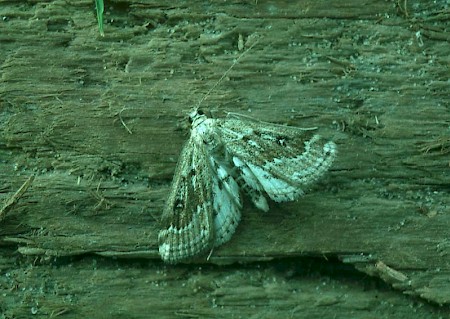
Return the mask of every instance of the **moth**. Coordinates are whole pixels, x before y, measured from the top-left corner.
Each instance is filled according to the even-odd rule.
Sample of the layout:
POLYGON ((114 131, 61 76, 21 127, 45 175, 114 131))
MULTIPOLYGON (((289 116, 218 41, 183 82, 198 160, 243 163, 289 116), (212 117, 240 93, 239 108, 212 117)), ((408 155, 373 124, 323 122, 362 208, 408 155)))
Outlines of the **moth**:
POLYGON ((315 133, 315 128, 304 129, 263 122, 241 115, 230 113, 223 119, 209 118, 196 107, 189 115, 191 126, 190 136, 183 148, 175 172, 169 196, 162 217, 162 228, 158 235, 160 257, 167 263, 177 263, 208 252, 230 240, 240 221, 243 204, 242 194, 245 193, 256 207, 263 211, 269 211, 268 198, 276 202, 292 201, 297 199, 330 168, 336 156, 336 146, 334 142, 325 140, 315 133))

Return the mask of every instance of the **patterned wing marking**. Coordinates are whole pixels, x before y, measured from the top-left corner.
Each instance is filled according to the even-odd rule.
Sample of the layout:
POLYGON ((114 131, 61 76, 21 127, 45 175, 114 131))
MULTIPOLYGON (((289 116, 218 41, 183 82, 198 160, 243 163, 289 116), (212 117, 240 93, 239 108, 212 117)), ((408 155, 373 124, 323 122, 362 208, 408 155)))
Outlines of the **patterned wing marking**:
POLYGON ((214 174, 212 178, 213 190, 214 223, 214 233, 215 231, 214 245, 218 246, 230 240, 235 231, 235 230, 239 223, 241 216, 242 203, 238 185, 230 173, 230 169, 222 164, 219 164, 215 158, 211 155, 210 159, 214 174))
POLYGON ((230 240, 236 229, 241 219, 242 202, 238 185, 230 173, 230 169, 224 165, 218 163, 217 159, 212 156, 210 158, 212 169, 214 173, 212 180, 213 188, 214 225, 214 245, 218 246, 230 240))
POLYGON ((255 206, 259 209, 265 212, 269 211, 269 207, 266 199, 262 193, 263 189, 258 179, 252 171, 249 166, 236 156, 235 155, 232 159, 235 166, 238 170, 241 179, 241 186, 244 190, 250 197, 255 206))
POLYGON ((304 142, 305 146, 303 153, 291 158, 281 157, 265 161, 262 166, 255 165, 251 163, 248 164, 262 185, 264 189, 271 199, 277 202, 281 202, 294 200, 301 196, 306 188, 322 176, 330 167, 334 159, 336 151, 335 145, 332 141, 324 143, 318 135, 314 135, 311 139, 304 142))
POLYGON ((159 252, 163 260, 170 263, 175 263, 179 261, 202 253, 212 248, 214 232, 213 227, 212 204, 212 193, 211 170, 205 148, 191 136, 183 148, 175 173, 173 182, 169 196, 162 217, 162 229, 159 233, 158 239, 159 243, 159 252))
POLYGON ((250 187, 260 192, 262 187, 272 200, 279 202, 293 200, 299 197, 307 187, 323 175, 330 167, 336 155, 336 145, 332 142, 326 142, 317 135, 313 134, 312 129, 308 130, 261 122, 244 117, 234 115, 227 119, 221 121, 219 126, 223 142, 227 150, 233 157, 236 167, 248 167, 252 174, 248 172, 242 173, 243 178, 250 187), (253 180, 247 181, 245 176, 254 176, 253 180), (259 187, 254 188, 255 183, 254 179, 258 181, 259 187), (237 156, 240 163, 236 164, 237 156))
POLYGON ((263 167, 269 171, 278 172, 282 171, 287 173, 294 183, 305 186, 310 184, 315 181, 329 169, 336 155, 336 145, 332 142, 325 142, 318 135, 314 135, 312 138, 304 142, 305 147, 303 152, 295 157, 289 158, 282 157, 272 159, 271 161, 267 161, 263 167))
POLYGON ((297 198, 302 194, 302 190, 297 187, 290 184, 286 181, 275 177, 267 170, 251 163, 246 163, 251 170, 264 190, 269 196, 273 200, 277 202, 291 201, 297 198))

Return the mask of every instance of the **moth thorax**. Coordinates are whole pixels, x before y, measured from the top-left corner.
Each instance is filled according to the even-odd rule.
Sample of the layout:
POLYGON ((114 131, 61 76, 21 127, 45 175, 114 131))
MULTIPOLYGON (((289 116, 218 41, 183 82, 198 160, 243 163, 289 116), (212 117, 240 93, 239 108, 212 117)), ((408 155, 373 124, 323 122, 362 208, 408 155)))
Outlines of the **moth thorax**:
POLYGON ((208 149, 208 151, 212 154, 216 154, 221 152, 221 151, 224 147, 223 142, 222 144, 219 136, 215 130, 209 128, 209 129, 204 130, 202 136, 204 143, 208 149))
POLYGON ((219 159, 226 159, 227 157, 227 152, 224 143, 221 141, 220 136, 215 135, 214 138, 208 145, 209 152, 216 158, 219 159))

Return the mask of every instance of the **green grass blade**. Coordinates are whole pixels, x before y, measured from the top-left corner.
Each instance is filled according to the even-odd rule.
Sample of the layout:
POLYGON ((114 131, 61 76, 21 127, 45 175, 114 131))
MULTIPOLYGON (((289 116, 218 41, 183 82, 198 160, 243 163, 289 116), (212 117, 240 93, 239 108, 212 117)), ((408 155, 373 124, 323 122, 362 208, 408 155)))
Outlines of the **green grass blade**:
POLYGON ((96 9, 98 25, 99 31, 101 36, 104 36, 103 25, 103 19, 104 5, 103 0, 95 0, 96 9))

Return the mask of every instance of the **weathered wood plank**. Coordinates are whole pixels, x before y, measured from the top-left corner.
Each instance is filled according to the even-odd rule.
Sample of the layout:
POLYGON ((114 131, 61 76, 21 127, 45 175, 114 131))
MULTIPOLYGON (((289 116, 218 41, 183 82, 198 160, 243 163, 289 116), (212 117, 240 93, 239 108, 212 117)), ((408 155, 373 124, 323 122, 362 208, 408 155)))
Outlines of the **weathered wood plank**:
MULTIPOLYGON (((169 6, 158 1, 113 1, 107 11, 106 37, 99 37, 89 1, 30 2, 0 4, 0 14, 5 17, 0 25, 1 84, 0 89, 0 174, 2 199, 10 198, 31 174, 37 174, 33 184, 8 213, 0 228, 0 244, 17 248, 23 255, 66 256, 94 253, 106 256, 158 258, 156 241, 159 219, 178 155, 187 133, 183 120, 187 111, 202 98, 241 53, 237 48, 240 34, 247 46, 258 37, 259 42, 201 105, 219 118, 227 111, 249 114, 262 120, 306 127, 318 126, 321 134, 334 139, 339 148, 339 157, 331 172, 313 191, 298 202, 280 205, 271 204, 271 212, 262 214, 246 204, 242 222, 232 240, 215 251, 209 262, 220 264, 301 256, 338 256, 367 273, 381 278, 402 291, 441 304, 450 304, 449 186, 450 174, 450 107, 448 101, 448 77, 449 51, 445 30, 449 15, 444 3, 370 1, 362 6, 361 1, 238 2, 212 3, 174 1, 169 6)), ((209 310, 199 310, 198 314, 213 315, 209 310)))
POLYGON ((150 316, 160 318, 221 318, 240 317, 271 318, 281 316, 285 318, 326 318, 332 314, 339 318, 344 318, 350 314, 354 318, 380 317, 385 318, 425 317, 434 319, 445 317, 447 313, 444 308, 439 309, 419 300, 413 301, 375 280, 356 275, 349 269, 330 261, 327 269, 322 262, 310 260, 285 260, 281 263, 264 264, 230 267, 205 266, 199 267, 185 266, 168 268, 156 263, 120 262, 86 257, 80 260, 53 263, 52 267, 38 263, 19 268, 10 267, 7 276, 0 277, 0 290, 8 307, 1 313, 7 318, 29 318, 33 313, 33 318, 61 317, 66 318, 110 318, 121 317, 146 318, 150 316), (5 291, 4 287, 12 287, 13 291, 5 291))

